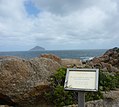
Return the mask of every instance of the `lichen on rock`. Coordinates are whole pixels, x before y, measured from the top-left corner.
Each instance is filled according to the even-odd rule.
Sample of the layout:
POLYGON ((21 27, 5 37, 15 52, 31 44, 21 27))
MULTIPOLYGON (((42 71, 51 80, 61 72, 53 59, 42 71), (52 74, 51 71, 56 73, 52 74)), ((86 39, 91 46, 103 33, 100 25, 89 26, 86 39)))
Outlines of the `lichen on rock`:
POLYGON ((42 96, 42 93, 47 90, 48 90, 49 85, 49 81, 48 80, 53 73, 60 67, 60 64, 50 59, 42 58, 36 58, 28 60, 16 57, 0 57, 0 92, 5 95, 9 97, 12 101, 19 104, 20 105, 35 103, 33 102, 36 96, 42 96))

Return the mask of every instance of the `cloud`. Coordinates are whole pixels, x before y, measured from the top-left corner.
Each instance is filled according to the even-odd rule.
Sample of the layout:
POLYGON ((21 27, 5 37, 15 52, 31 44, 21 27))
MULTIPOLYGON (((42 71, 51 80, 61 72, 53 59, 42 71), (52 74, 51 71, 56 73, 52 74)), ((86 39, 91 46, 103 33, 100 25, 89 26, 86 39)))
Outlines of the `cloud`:
MULTIPOLYGON (((81 46, 80 45, 80 43, 85 43, 86 41, 85 49, 87 46, 91 48, 94 45, 92 44, 91 46, 90 42, 93 42, 99 45, 96 45, 97 47, 102 48, 108 48, 115 38, 119 38, 116 35, 119 33, 117 29, 119 25, 119 24, 115 24, 119 21, 117 20, 118 19, 114 20, 117 15, 118 17, 118 5, 117 1, 107 0, 104 1, 104 0, 97 1, 93 0, 92 1, 88 0, 77 0, 73 1, 65 0, 65 2, 61 0, 57 2, 58 1, 52 0, 48 1, 50 0, 43 1, 39 0, 35 0, 36 6, 42 9, 43 13, 40 14, 39 19, 42 20, 43 25, 46 25, 45 28, 50 28, 50 30, 45 29, 46 31, 51 33, 49 34, 53 36, 55 41, 60 42, 65 42, 69 44, 70 45, 74 45, 74 47, 77 45, 81 46), (105 44, 106 42, 108 45, 104 45, 107 47, 105 47, 101 44, 105 44), (60 37, 60 39, 57 39, 57 37, 60 37), (48 27, 47 24, 51 26, 48 27), (47 16, 48 17, 43 17, 43 16, 47 16), (117 34, 114 33, 117 32, 117 34), (46 13, 45 15, 43 14, 46 13), (89 46, 87 45, 90 44, 89 46)), ((118 43, 115 43, 115 45, 118 45, 118 43)))
POLYGON ((44 11, 48 11, 53 13, 56 14, 65 15, 70 14, 70 13, 78 10, 81 9, 87 8, 95 4, 97 1, 93 0, 89 1, 91 0, 73 0, 75 1, 69 0, 64 0, 66 1, 62 0, 57 1, 55 0, 44 0, 46 1, 40 0, 34 0, 34 2, 36 6, 44 11))
MULTIPOLYGON (((5 46, 6 44, 6 50, 11 50, 11 48, 14 48, 14 50, 18 50, 20 46, 21 46, 23 50, 30 48, 36 45, 39 45, 44 47, 48 49, 71 49, 92 48, 108 48, 116 46, 119 46, 118 40, 119 38, 118 33, 119 35, 119 23, 118 19, 119 15, 119 2, 116 0, 102 0, 98 1, 94 0, 73 0, 75 1, 69 0, 58 0, 60 1, 52 0, 13 0, 9 2, 9 0, 0 0, 0 46, 5 46), (28 6, 29 2, 34 8, 38 8, 37 14, 33 14, 32 10, 32 14, 30 14, 30 7, 26 9, 26 3, 28 6)), ((0 48, 1 51, 4 48, 0 48)))
POLYGON ((112 10, 112 13, 115 8, 116 3, 111 0, 102 0, 98 1, 94 0, 73 0, 75 1, 69 0, 64 0, 66 1, 62 0, 57 1, 55 0, 35 0, 33 1, 34 3, 38 8, 42 9, 42 11, 48 11, 55 14, 67 15, 67 13, 70 14, 73 12, 74 12, 78 10, 84 11, 82 10, 92 7, 96 6, 94 7, 100 7, 98 8, 103 9, 103 11, 111 12, 112 10))

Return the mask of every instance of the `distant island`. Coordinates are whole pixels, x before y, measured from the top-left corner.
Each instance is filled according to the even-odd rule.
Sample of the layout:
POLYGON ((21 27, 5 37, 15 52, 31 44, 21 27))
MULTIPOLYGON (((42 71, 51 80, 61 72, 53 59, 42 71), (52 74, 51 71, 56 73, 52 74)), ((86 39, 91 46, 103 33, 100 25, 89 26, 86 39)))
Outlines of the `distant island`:
POLYGON ((45 48, 39 46, 35 46, 35 47, 29 50, 30 51, 45 51, 45 48))

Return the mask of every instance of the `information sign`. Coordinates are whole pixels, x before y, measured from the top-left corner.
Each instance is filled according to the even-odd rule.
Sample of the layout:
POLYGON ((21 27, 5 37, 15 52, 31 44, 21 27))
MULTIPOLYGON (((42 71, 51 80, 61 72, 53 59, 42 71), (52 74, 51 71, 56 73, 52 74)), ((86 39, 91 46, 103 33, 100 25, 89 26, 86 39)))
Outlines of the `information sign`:
POLYGON ((98 91, 98 74, 99 70, 97 69, 79 69, 69 68, 68 67, 66 76, 65 80, 65 84, 64 86, 65 90, 71 90, 86 91, 98 91))

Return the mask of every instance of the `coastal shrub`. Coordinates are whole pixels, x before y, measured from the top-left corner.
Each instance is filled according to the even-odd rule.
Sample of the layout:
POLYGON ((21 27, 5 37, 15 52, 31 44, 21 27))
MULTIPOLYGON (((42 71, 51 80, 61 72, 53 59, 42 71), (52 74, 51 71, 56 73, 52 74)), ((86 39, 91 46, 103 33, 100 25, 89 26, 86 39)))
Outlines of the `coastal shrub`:
MULTIPOLYGON (((66 72, 66 68, 61 68, 51 77, 50 81, 51 83, 50 87, 50 91, 46 93, 45 92, 45 97, 47 101, 54 105, 58 107, 58 106, 60 107, 66 105, 76 104, 77 102, 77 92, 73 91, 65 91, 64 89, 64 85, 66 72)), ((96 100, 101 99, 103 99, 103 95, 101 91, 108 91, 114 89, 119 88, 119 73, 117 73, 113 74, 108 72, 104 72, 100 71, 99 76, 99 88, 98 92, 87 92, 85 96, 86 101, 96 100)))
POLYGON ((119 72, 117 72, 116 74, 115 72, 115 77, 117 81, 116 82, 116 88, 119 88, 119 72))
POLYGON ((100 73, 99 80, 99 90, 104 91, 114 90, 115 89, 119 87, 119 74, 118 73, 114 73, 104 72, 100 71, 99 75, 100 73))
POLYGON ((49 92, 45 93, 45 96, 46 100, 58 107, 58 106, 60 107, 66 105, 68 105, 76 103, 77 102, 75 102, 77 98, 76 96, 77 96, 75 92, 69 91, 65 91, 64 89, 64 85, 66 72, 66 68, 61 68, 56 72, 57 73, 53 75, 55 76, 52 76, 50 80, 51 82, 51 88, 49 92))
POLYGON ((85 99, 86 101, 90 101, 95 100, 103 99, 103 92, 102 94, 101 90, 96 91, 98 92, 86 92, 85 99))

